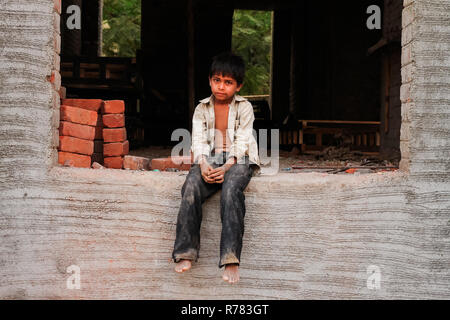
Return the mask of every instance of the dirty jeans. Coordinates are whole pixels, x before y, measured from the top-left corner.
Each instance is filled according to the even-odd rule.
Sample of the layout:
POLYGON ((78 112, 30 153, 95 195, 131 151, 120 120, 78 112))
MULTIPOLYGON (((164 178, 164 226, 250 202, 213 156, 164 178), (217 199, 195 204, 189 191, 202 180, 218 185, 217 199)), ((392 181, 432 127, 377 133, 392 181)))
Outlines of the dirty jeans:
MULTIPOLYGON (((202 218, 202 205, 205 200, 221 189, 220 208, 220 212, 222 227, 220 246, 220 255, 219 268, 227 264, 235 263, 239 265, 242 246, 242 241, 244 230, 245 202, 244 190, 248 184, 252 176, 253 171, 252 164, 248 162, 248 157, 244 157, 244 163, 240 161, 232 166, 225 174, 223 183, 216 183, 210 184, 205 182, 202 177, 199 164, 193 164, 186 179, 181 191, 182 199, 177 219, 176 238, 172 255, 174 262, 179 262, 180 259, 184 259, 197 261, 200 247, 200 229, 202 218)), ((223 152, 207 158, 208 161, 214 169, 224 164, 227 159, 228 154, 223 152)))

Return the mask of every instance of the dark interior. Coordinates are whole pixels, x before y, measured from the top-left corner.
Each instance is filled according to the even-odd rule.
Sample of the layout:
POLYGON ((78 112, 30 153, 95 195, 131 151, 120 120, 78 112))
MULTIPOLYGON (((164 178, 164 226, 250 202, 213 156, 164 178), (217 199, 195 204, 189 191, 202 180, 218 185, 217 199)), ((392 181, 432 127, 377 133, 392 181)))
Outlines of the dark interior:
MULTIPOLYGON (((211 58, 218 53, 231 49, 233 15, 234 9, 273 10, 273 33, 271 95, 268 101, 254 101, 256 119, 255 128, 278 128, 287 135, 279 140, 283 148, 300 143, 296 131, 307 124, 300 120, 318 120, 343 121, 330 124, 318 123, 313 129, 322 128, 321 144, 332 144, 331 138, 339 128, 347 127, 351 131, 371 127, 368 131, 366 150, 397 152, 399 148, 400 110, 399 90, 401 81, 400 68, 401 1, 377 0, 345 1, 324 3, 315 1, 285 0, 242 0, 238 1, 208 0, 187 0, 173 1, 151 0, 142 1, 141 47, 134 58, 100 58, 101 12, 100 1, 63 0, 62 31, 62 85, 66 87, 68 97, 126 100, 126 124, 131 149, 153 145, 171 145, 170 136, 175 128, 190 128, 190 120, 198 100, 210 95, 207 77, 211 58), (70 4, 81 5, 83 18, 81 31, 68 30, 64 27, 65 9, 70 4), (366 27, 367 7, 376 4, 382 9, 383 25, 382 30, 370 30, 366 27), (368 54, 368 50, 385 37, 388 41, 368 54), (380 124, 352 124, 369 121, 380 124), (91 63, 93 67, 91 77, 88 70, 91 63), (83 75, 78 70, 84 65, 83 75)), ((317 138, 308 136, 306 130, 303 142, 317 145, 317 138)))

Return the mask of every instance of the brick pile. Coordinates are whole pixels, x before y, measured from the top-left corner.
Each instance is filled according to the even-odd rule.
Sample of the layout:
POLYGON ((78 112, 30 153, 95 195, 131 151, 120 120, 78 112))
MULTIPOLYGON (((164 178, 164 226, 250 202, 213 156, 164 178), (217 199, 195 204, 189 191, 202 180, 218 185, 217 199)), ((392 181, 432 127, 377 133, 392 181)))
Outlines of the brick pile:
POLYGON ((58 162, 63 165, 68 162, 75 167, 83 167, 90 168, 94 151, 95 128, 98 118, 98 112, 102 104, 102 100, 92 99, 62 99, 60 111, 59 143, 58 156, 58 162))
POLYGON ((129 143, 125 126, 125 105, 123 100, 104 101, 99 99, 66 99, 61 96, 58 161, 61 165, 100 169, 104 167, 108 168, 134 170, 149 170, 153 167, 162 171, 169 169, 190 170, 190 159, 182 157, 177 162, 174 158, 154 159, 150 164, 150 159, 142 157, 128 155, 129 151, 129 143))
POLYGON ((104 101, 102 108, 102 119, 103 127, 102 131, 103 139, 103 158, 105 167, 109 168, 122 169, 123 167, 124 156, 129 154, 129 142, 127 139, 125 124, 125 105, 123 100, 113 100, 111 101, 104 101))

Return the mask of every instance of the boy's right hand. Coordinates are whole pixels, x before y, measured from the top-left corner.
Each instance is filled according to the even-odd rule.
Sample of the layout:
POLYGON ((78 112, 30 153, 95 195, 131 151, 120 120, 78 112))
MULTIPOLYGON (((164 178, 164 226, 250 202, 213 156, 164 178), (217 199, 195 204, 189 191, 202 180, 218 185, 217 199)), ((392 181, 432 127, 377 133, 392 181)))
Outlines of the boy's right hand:
POLYGON ((207 183, 211 183, 209 184, 215 183, 215 182, 214 178, 209 178, 209 176, 211 172, 213 169, 209 163, 204 158, 200 161, 199 165, 200 164, 201 173, 203 180, 207 183))

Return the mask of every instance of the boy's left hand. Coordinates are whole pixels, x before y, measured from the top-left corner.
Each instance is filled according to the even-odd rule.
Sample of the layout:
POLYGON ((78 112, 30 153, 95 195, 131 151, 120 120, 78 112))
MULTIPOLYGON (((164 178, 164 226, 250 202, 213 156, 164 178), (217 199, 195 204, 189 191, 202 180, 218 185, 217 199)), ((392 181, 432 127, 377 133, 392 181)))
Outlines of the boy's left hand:
POLYGON ((228 171, 227 167, 224 165, 223 165, 212 170, 209 175, 208 177, 215 180, 215 183, 222 183, 224 180, 224 176, 226 172, 227 171, 228 171))

